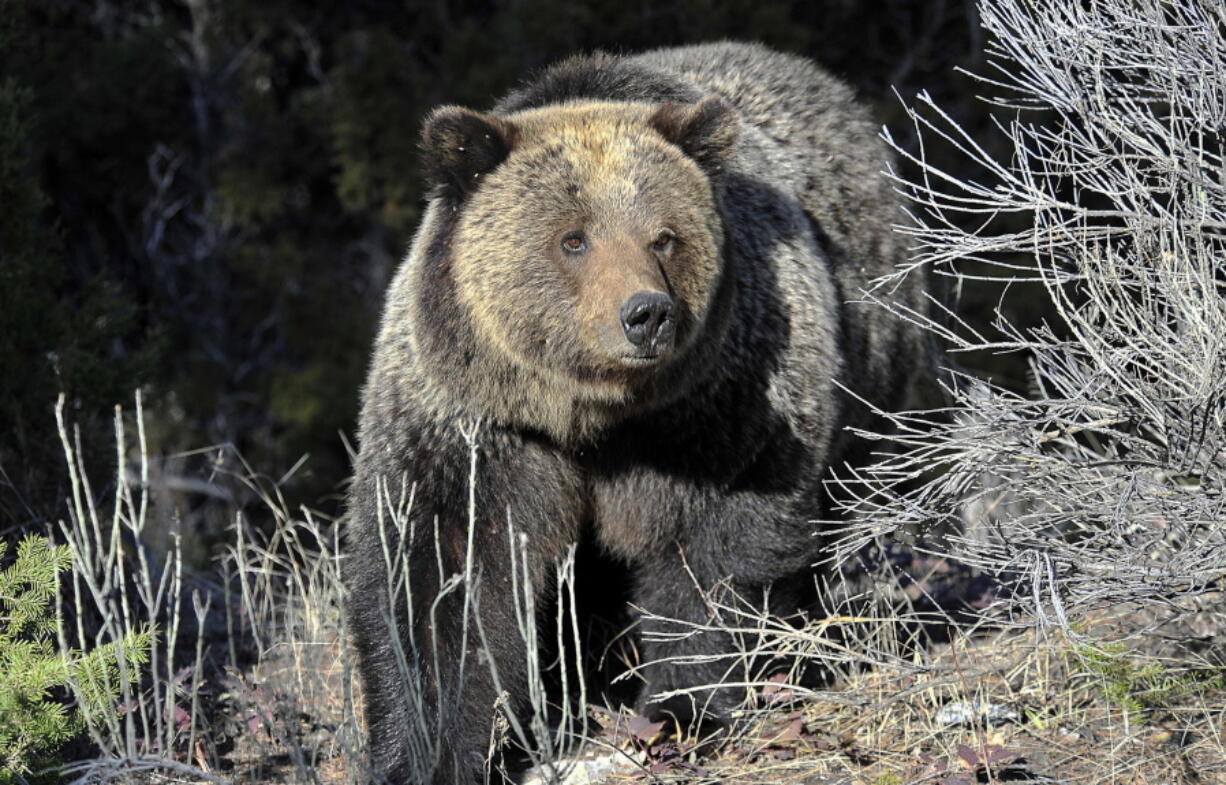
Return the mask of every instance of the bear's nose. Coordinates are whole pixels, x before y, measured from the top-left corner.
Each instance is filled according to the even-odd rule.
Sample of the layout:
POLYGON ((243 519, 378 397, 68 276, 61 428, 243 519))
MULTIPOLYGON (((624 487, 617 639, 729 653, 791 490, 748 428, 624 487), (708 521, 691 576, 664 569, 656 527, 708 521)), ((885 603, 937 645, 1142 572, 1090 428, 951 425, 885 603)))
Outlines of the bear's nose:
POLYGON ((673 314, 674 302, 666 293, 641 291, 630 296, 622 306, 620 312, 621 322, 627 339, 635 346, 649 351, 667 347, 672 340, 675 329, 673 314))

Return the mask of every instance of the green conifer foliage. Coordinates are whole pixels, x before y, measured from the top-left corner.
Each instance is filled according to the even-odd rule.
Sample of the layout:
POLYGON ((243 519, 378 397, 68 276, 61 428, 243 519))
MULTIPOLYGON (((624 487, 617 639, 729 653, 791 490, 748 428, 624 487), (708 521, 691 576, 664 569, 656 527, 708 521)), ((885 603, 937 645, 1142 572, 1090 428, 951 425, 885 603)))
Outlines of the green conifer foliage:
MULTIPOLYGON (((47 763, 50 756, 59 746, 84 730, 87 721, 109 710, 124 681, 133 681, 148 657, 154 634, 148 629, 133 631, 123 639, 89 651, 57 651, 54 641, 57 619, 53 606, 59 573, 71 567, 73 557, 67 546, 52 546, 47 539, 30 534, 18 544, 15 561, 0 573, 0 785, 9 785, 47 763), (75 707, 51 699, 51 690, 66 687, 75 699, 75 707)), ((0 541, 0 559, 6 555, 8 544, 0 541)))

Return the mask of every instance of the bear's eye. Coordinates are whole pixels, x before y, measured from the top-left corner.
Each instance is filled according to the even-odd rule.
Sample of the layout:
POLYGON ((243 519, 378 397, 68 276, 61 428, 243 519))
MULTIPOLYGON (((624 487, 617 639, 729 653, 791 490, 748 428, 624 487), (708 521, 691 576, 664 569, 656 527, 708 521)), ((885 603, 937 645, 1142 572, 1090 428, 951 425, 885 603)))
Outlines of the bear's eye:
POLYGON ((561 246, 565 252, 576 254, 585 251, 587 247, 586 239, 582 232, 569 232, 561 239, 561 246))
POLYGON ((660 251, 668 249, 675 239, 674 233, 670 230, 665 229, 660 231, 652 242, 652 247, 656 250, 660 251))

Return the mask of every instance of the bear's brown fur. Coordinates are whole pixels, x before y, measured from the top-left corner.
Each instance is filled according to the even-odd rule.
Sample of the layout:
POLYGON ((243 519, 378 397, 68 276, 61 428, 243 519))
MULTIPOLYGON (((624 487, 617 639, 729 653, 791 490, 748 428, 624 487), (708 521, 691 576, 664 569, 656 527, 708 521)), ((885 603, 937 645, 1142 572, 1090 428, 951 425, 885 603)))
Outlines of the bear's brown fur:
MULTIPOLYGON (((365 395, 348 525, 350 617, 360 656, 375 771, 392 783, 474 783, 480 781, 496 702, 511 712, 524 708, 528 675, 516 618, 513 578, 526 569, 534 587, 547 594, 555 562, 581 538, 629 566, 634 603, 661 617, 702 624, 709 619, 702 591, 723 583, 779 614, 797 610, 794 586, 820 554, 821 541, 810 522, 829 513, 822 481, 830 467, 864 461, 864 448, 842 432, 865 416, 839 383, 883 408, 897 406, 923 356, 916 334, 886 314, 846 302, 900 259, 901 245, 888 229, 898 205, 880 174, 888 157, 846 89, 806 61, 750 45, 714 44, 622 57, 575 58, 543 73, 485 115, 451 106, 434 111, 423 129, 423 148, 434 191, 406 261, 392 285, 365 395), (445 588, 472 560, 475 598, 445 588), (508 551, 508 527, 525 536, 526 556, 516 563, 508 551), (411 526, 401 531, 388 525, 391 509, 402 509, 411 526), (408 559, 407 577, 388 566, 399 553, 408 559), (468 526, 470 492, 477 525, 468 526)), ((723 665, 684 666, 677 659, 726 651, 728 635, 713 633, 644 642, 646 693, 719 682, 723 665)), ((736 691, 714 688, 700 700, 701 710, 717 718, 736 705, 736 691)), ((672 701, 647 711, 694 714, 688 701, 672 701)), ((922 309, 917 285, 900 295, 922 309)))

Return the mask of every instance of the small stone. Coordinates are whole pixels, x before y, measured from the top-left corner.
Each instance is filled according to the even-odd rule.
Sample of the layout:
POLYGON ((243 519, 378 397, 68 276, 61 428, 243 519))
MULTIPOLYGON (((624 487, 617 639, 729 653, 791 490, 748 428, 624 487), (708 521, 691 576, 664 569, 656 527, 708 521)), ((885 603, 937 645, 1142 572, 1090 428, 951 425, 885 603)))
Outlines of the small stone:
POLYGON ((589 785, 602 782, 612 776, 626 776, 641 769, 644 762, 622 752, 605 752, 594 754, 590 753, 576 757, 565 758, 557 762, 551 777, 549 772, 534 767, 524 774, 523 785, 544 785, 551 782, 563 785, 589 785))
POLYGON ((947 704, 938 711, 935 718, 938 724, 950 726, 955 725, 1001 725, 1020 721, 1020 714, 1011 708, 1002 704, 987 702, 960 701, 947 704))

